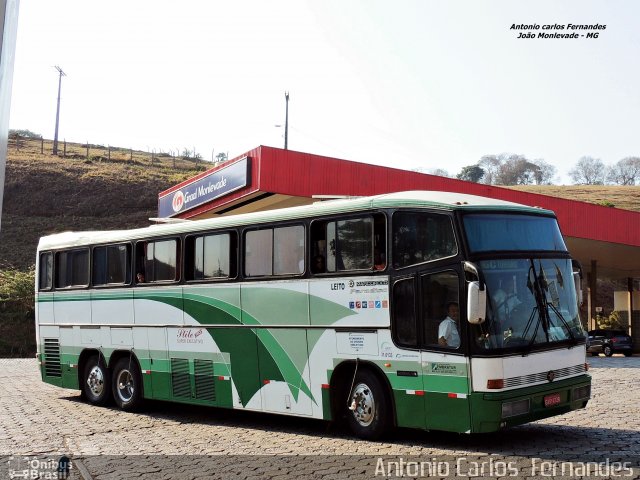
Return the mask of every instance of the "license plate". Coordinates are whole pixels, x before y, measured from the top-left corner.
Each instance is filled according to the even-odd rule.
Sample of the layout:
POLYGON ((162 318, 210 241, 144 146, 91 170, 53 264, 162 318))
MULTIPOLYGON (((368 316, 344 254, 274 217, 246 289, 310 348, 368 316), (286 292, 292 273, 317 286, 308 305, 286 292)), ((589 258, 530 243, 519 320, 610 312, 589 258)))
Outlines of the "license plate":
POLYGON ((547 407, 551 407, 561 403, 561 400, 560 393, 554 393, 544 397, 544 406, 547 407))

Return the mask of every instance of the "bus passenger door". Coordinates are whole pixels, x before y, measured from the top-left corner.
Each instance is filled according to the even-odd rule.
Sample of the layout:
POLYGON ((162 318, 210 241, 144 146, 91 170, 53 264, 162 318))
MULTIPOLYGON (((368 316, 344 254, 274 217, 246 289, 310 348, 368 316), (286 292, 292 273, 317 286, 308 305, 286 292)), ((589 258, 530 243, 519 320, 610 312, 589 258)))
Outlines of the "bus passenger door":
MULTIPOLYGON (((420 428, 425 428, 425 408, 424 385, 420 360, 419 342, 420 338, 418 324, 419 300, 417 280, 415 274, 407 277, 395 279, 392 283, 392 331, 393 341, 381 338, 381 356, 392 369, 391 375, 388 377, 391 384, 395 405, 397 425, 401 427, 420 428)), ((380 330, 379 334, 384 335, 384 330, 380 330)))
POLYGON ((425 403, 425 421, 427 429, 467 432, 470 428, 470 418, 468 402, 469 385, 466 359, 463 348, 463 333, 467 329, 460 323, 460 275, 456 268, 423 273, 419 276, 420 306, 419 331, 421 331, 421 356, 425 403))

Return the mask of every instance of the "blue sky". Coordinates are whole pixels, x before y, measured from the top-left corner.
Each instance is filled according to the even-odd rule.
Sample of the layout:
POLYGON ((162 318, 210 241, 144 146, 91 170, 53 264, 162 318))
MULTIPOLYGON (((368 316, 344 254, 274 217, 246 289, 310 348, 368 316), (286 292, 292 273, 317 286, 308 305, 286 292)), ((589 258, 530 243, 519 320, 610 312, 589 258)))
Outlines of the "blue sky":
POLYGON ((259 145, 283 146, 284 103, 284 91, 290 91, 289 149, 371 163, 425 171, 441 168, 453 174, 487 154, 513 152, 557 165, 560 183, 568 183, 567 172, 582 155, 595 156, 609 165, 629 155, 640 155, 638 115, 640 108, 640 31, 635 23, 640 16, 640 2, 486 0, 436 1, 432 0, 268 1, 150 1, 22 0, 20 10, 10 127, 30 129, 51 138, 54 130, 58 64, 68 75, 63 79, 60 139, 164 151, 195 148, 206 159, 221 151, 233 157, 259 145), (606 24, 597 39, 518 39, 511 24, 606 24))

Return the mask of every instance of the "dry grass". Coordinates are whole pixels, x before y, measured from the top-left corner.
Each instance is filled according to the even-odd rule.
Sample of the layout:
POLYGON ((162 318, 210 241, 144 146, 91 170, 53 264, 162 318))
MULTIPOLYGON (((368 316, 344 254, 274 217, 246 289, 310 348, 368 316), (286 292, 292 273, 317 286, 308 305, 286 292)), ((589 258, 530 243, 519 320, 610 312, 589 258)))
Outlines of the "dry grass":
MULTIPOLYGON (((75 152, 86 154, 86 148, 68 143, 66 159, 51 155, 51 144, 45 140, 45 154, 40 154, 40 141, 30 141, 23 144, 18 151, 12 142, 8 153, 3 212, 0 236, 0 267, 12 266, 24 270, 34 263, 38 238, 44 235, 69 230, 89 230, 131 228, 149 225, 148 218, 157 216, 157 196, 159 192, 196 174, 205 169, 202 160, 197 167, 192 160, 176 160, 176 169, 171 158, 160 158, 151 165, 149 153, 143 152, 134 152, 133 161, 117 157, 112 150, 112 161, 81 158, 75 152)), ((128 150, 122 153, 127 159, 131 156, 128 150)), ((90 153, 98 149, 90 149, 90 153)))
POLYGON ((533 193, 542 194, 555 197, 575 200, 613 207, 627 210, 640 211, 640 186, 612 186, 582 185, 562 186, 550 185, 548 186, 526 186, 508 187, 518 190, 533 193))

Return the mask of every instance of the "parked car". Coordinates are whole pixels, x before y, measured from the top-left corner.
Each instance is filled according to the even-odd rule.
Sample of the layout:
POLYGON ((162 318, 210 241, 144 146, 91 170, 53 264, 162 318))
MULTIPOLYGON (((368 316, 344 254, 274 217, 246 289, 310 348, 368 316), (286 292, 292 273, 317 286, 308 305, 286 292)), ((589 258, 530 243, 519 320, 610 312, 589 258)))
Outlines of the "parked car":
POLYGON ((601 329, 597 329, 588 332, 587 347, 587 352, 596 357, 600 353, 604 353, 608 358, 615 353, 624 353, 625 356, 631 356, 633 352, 632 338, 623 330, 601 329))

